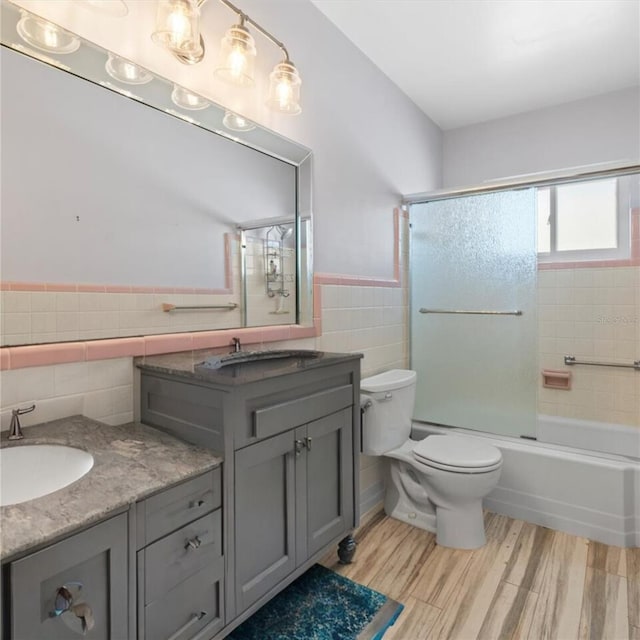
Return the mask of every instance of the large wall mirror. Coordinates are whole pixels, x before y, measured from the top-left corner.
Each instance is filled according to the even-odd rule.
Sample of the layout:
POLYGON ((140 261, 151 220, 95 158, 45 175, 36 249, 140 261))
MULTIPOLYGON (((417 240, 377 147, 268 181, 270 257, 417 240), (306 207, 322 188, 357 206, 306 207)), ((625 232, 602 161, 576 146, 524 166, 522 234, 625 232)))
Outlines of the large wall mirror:
POLYGON ((19 36, 30 31, 29 14, 2 0, 2 215, 1 220, 2 346, 279 324, 312 324, 311 213, 311 158, 309 150, 201 99, 154 75, 140 85, 118 80, 132 71, 96 46, 80 40, 77 50, 63 55, 46 52, 19 36))

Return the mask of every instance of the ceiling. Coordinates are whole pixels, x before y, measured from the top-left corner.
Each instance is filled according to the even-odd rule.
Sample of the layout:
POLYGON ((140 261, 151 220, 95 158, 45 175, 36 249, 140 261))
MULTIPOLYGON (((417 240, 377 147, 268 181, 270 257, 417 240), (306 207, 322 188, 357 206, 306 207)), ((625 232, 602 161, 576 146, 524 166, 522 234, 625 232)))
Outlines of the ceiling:
POLYGON ((640 85, 640 0, 311 0, 316 6, 443 130, 451 129, 640 85))

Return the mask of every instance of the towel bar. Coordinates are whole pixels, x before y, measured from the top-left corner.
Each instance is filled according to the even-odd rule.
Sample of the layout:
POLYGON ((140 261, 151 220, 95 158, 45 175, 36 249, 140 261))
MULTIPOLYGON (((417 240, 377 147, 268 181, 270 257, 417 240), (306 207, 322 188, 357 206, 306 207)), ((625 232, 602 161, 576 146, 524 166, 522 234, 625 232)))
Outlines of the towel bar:
POLYGON ((208 309, 225 310, 232 310, 238 307, 238 303, 230 303, 223 305, 204 305, 182 306, 175 305, 168 303, 162 303, 162 310, 165 312, 170 312, 176 310, 204 310, 208 309))
POLYGON ((423 314, 458 314, 481 315, 507 315, 520 316, 524 314, 521 310, 505 311, 474 310, 452 310, 434 309, 420 308, 419 312, 423 314))
POLYGON ((596 362, 578 361, 574 356, 566 355, 564 357, 564 363, 567 365, 576 365, 599 366, 611 367, 624 368, 632 368, 636 370, 636 371, 640 371, 640 360, 636 360, 631 364, 607 363, 603 362, 596 362))

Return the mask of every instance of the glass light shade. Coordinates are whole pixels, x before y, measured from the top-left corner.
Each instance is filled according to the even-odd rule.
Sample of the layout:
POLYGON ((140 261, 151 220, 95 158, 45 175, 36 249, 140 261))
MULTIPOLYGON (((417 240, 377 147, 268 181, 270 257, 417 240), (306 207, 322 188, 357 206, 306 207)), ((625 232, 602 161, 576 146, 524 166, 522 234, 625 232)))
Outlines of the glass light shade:
POLYGON ((268 99, 266 103, 269 108, 276 111, 290 115, 296 115, 301 113, 300 98, 300 93, 301 79, 295 65, 291 62, 287 60, 276 65, 270 76, 270 83, 268 99))
POLYGON ((115 17, 125 17, 128 13, 128 7, 123 0, 84 0, 84 2, 80 5, 101 14, 108 15, 115 17))
POLYGON ((227 32, 222 40, 219 67, 214 71, 214 75, 228 83, 244 87, 253 86, 254 82, 253 76, 256 54, 255 42, 248 30, 242 25, 234 25, 227 32))
POLYGON ((193 54, 200 50, 199 10, 196 0, 159 0, 156 17, 156 29, 151 36, 153 41, 175 53, 182 54, 193 54))
POLYGON ((38 49, 43 51, 64 54, 75 52, 80 47, 80 41, 77 37, 52 23, 28 13, 22 11, 22 16, 16 26, 17 33, 25 42, 38 49))
POLYGON ((171 97, 172 100, 175 105, 181 108, 189 110, 201 110, 209 107, 211 103, 199 95, 191 92, 184 88, 178 85, 174 85, 171 97))
POLYGON ((231 111, 226 110, 223 120, 223 125, 228 129, 234 131, 249 131, 254 129, 256 125, 249 120, 231 111))
POLYGON ((145 84, 149 82, 153 79, 153 75, 146 70, 124 59, 109 52, 105 68, 108 74, 116 80, 128 84, 145 84))

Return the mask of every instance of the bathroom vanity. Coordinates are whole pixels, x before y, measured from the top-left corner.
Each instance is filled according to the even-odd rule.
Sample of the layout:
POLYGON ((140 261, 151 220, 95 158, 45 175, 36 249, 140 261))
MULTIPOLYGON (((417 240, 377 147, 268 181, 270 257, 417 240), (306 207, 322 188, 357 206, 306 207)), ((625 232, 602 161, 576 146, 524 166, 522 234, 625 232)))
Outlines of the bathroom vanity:
POLYGON ((309 352, 288 357, 226 364, 213 370, 201 366, 203 355, 190 353, 146 358, 138 364, 141 370, 141 419, 145 423, 167 431, 185 441, 203 446, 224 455, 222 512, 224 549, 225 633, 235 627, 314 563, 331 545, 335 545, 358 525, 358 482, 360 441, 359 418, 360 355, 309 352))
POLYGON ((79 480, 51 494, 0 509, 2 554, 2 637, 8 640, 69 640, 76 637, 110 640, 208 640, 225 636, 352 531, 358 523, 359 381, 361 356, 318 353, 309 357, 284 358, 268 362, 233 364, 214 371, 197 367, 202 358, 191 354, 150 358, 140 363, 142 419, 150 425, 134 424, 113 427, 79 416, 25 429, 25 439, 15 444, 3 441, 3 447, 23 447, 42 443, 80 448, 92 454, 95 466, 79 480))
POLYGON ((27 448, 41 444, 79 448, 93 455, 94 465, 88 473, 67 487, 35 499, 0 508, 2 559, 2 639, 67 640, 84 637, 108 640, 164 637, 185 640, 206 626, 214 632, 223 625, 224 570, 222 556, 221 495, 221 457, 143 425, 131 424, 114 427, 78 416, 24 429, 24 439, 16 443, 2 442, 3 447, 27 448))

